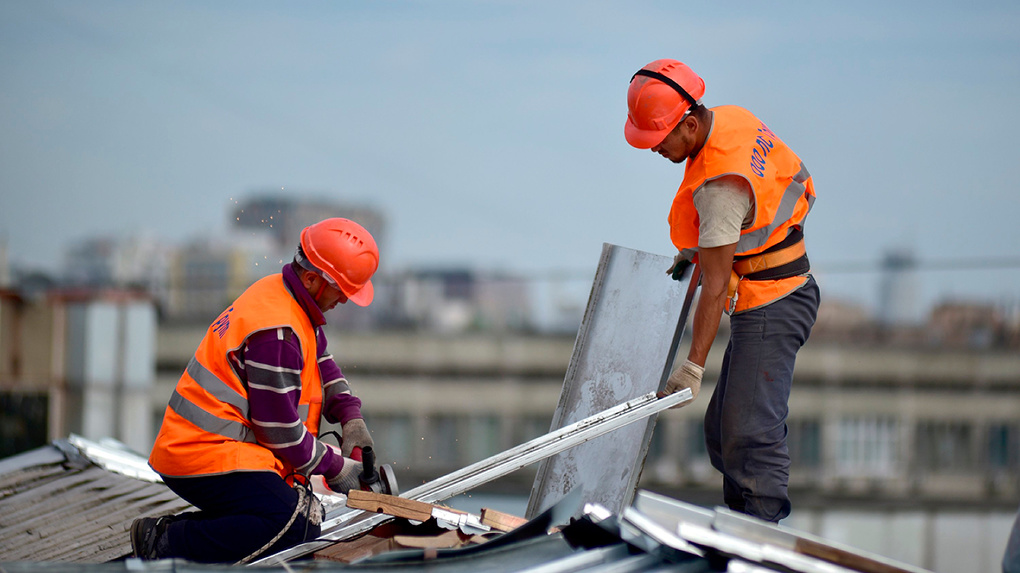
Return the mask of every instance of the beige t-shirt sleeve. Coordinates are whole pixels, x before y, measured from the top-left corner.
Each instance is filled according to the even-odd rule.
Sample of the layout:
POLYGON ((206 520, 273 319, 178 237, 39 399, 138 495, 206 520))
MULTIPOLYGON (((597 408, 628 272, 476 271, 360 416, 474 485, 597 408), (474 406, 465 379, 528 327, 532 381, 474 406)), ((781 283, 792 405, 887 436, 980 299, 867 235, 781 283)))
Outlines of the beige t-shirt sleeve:
POLYGON ((699 232, 699 248, 713 248, 738 242, 741 230, 750 227, 754 219, 754 202, 749 183, 739 176, 725 176, 705 183, 692 197, 700 219, 699 232))

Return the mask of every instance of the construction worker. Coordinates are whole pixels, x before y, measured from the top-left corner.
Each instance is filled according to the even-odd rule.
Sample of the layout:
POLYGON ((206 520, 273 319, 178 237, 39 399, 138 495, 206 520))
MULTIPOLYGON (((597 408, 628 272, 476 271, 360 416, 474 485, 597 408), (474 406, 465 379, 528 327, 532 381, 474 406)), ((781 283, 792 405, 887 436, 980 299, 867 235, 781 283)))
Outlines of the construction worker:
POLYGON ((732 509, 776 523, 790 513, 791 506, 787 491, 790 459, 786 443, 788 404, 796 355, 809 336, 816 317, 819 295, 803 244, 803 224, 815 197, 813 182, 802 162, 766 125, 747 110, 734 106, 706 107, 701 103, 706 83, 686 65, 676 60, 660 59, 645 66, 632 77, 627 95, 628 111, 624 137, 633 147, 650 150, 677 164, 686 162, 685 173, 668 217, 671 239, 679 252, 667 273, 679 280, 688 266, 695 262, 701 269, 701 292, 694 316, 692 342, 686 361, 671 374, 662 395, 690 387, 696 398, 701 385, 705 363, 724 312, 730 316, 731 336, 722 361, 720 377, 707 409, 704 424, 707 448, 713 466, 723 474, 724 501, 732 509))
POLYGON ((374 238, 359 223, 334 217, 304 228, 293 262, 284 266, 281 273, 258 280, 224 311, 210 327, 178 383, 167 408, 148 463, 172 490, 201 511, 172 516, 137 519, 130 528, 134 555, 146 559, 177 557, 197 562, 237 562, 260 552, 273 553, 320 535, 316 511, 322 508, 307 489, 301 490, 309 475, 322 475, 330 489, 343 494, 358 487, 362 464, 351 457, 355 449, 374 445, 361 414, 361 404, 326 348, 324 312, 349 300, 362 307, 372 303, 374 291, 371 279, 378 266, 379 254, 374 238), (317 439, 320 416, 341 425, 343 448, 336 450, 317 439))

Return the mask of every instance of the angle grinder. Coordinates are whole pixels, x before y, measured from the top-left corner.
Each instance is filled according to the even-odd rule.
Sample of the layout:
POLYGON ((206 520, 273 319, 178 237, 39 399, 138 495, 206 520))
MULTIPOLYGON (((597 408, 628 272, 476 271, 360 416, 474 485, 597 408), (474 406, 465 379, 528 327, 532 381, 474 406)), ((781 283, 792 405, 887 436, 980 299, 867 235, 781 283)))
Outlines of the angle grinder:
POLYGON ((363 472, 359 475, 360 489, 377 493, 395 496, 399 496, 399 490, 394 471, 389 464, 383 464, 377 468, 374 451, 370 445, 363 448, 353 448, 351 458, 363 463, 363 472))

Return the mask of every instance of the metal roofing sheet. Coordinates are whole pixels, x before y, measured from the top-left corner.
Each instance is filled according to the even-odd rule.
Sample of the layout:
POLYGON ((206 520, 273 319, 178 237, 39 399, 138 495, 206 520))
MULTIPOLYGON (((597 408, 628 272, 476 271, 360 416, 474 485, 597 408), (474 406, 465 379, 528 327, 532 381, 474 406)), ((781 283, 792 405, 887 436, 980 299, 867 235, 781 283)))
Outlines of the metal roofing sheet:
MULTIPOLYGON (((551 426, 555 430, 647 393, 656 391, 665 380, 671 360, 671 336, 677 331, 691 277, 680 283, 662 272, 672 262, 669 258, 606 243, 602 255, 551 426)), ((548 458, 540 463, 530 496, 527 517, 531 517, 563 498, 569 491, 581 488, 585 502, 598 503, 616 513, 631 503, 656 420, 654 414, 642 423, 637 423, 548 458)))
POLYGON ((191 507, 162 484, 143 480, 105 469, 83 458, 76 458, 66 452, 77 450, 65 442, 6 459, 0 467, 0 562, 38 561, 100 563, 131 554, 129 525, 136 517, 180 512, 191 507))

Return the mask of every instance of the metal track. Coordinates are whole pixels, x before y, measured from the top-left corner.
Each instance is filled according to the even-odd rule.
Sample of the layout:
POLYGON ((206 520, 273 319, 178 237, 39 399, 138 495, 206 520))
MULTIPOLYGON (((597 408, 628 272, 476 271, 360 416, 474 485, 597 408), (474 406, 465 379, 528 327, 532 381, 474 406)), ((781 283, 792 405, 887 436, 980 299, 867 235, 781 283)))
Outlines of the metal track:
MULTIPOLYGON (((479 485, 506 475, 534 463, 666 409, 691 400, 693 395, 689 388, 659 399, 652 392, 638 397, 488 458, 403 493, 400 497, 431 503, 438 502, 470 490, 479 485)), ((346 510, 322 523, 323 533, 317 540, 299 545, 253 562, 252 565, 273 565, 314 552, 333 543, 368 531, 392 517, 384 514, 367 513, 360 510, 346 510)))

